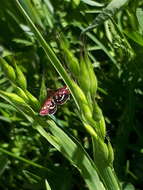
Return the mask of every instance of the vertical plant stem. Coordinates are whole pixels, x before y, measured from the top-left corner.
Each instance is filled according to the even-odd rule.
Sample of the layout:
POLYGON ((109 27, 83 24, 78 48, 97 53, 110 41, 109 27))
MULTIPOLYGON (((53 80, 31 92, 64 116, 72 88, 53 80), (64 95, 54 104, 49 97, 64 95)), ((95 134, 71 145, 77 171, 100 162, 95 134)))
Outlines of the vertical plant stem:
MULTIPOLYGON (((92 137, 93 153, 94 161, 98 169, 99 174, 103 182, 103 183, 107 190, 121 190, 121 187, 117 178, 113 167, 112 168, 112 164, 110 167, 109 163, 102 165, 100 162, 100 160, 97 162, 96 156, 97 157, 96 151, 95 149, 99 147, 95 146, 95 141, 94 137, 92 137)), ((103 159, 101 156, 101 161, 102 163, 102 159, 103 159)))
POLYGON ((98 168, 104 184, 107 189, 108 190, 121 190, 120 184, 119 183, 115 174, 114 169, 108 166, 109 167, 100 168, 102 167, 98 168))

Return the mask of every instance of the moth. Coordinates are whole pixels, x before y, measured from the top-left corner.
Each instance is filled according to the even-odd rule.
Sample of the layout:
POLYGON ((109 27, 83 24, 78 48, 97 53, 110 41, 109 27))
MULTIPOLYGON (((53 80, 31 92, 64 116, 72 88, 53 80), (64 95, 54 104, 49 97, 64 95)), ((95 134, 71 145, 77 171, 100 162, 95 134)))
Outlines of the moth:
POLYGON ((67 103, 65 102, 69 99, 70 95, 70 92, 68 88, 66 87, 68 86, 65 86, 56 90, 52 90, 48 91, 48 95, 49 94, 44 103, 41 109, 40 110, 39 114, 42 116, 54 114, 57 110, 57 105, 61 105, 65 103, 67 103))

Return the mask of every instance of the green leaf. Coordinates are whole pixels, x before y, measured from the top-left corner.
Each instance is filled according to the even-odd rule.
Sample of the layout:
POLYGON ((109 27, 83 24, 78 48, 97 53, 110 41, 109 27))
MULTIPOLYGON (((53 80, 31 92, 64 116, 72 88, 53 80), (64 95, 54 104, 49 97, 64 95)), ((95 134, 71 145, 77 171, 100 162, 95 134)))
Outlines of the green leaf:
POLYGON ((11 93, 5 92, 0 90, 0 97, 1 97, 7 101, 12 105, 19 111, 23 114, 25 115, 25 117, 31 121, 32 120, 28 117, 35 114, 34 112, 30 106, 24 102, 24 100, 17 95, 13 93, 11 93), (28 115, 25 114, 27 113, 28 115))
POLYGON ((25 46, 32 46, 33 44, 33 42, 28 41, 28 40, 16 38, 15 37, 12 41, 18 44, 21 44, 25 46))
POLYGON ((74 4, 76 7, 80 4, 80 0, 72 0, 74 4))
POLYGON ((14 153, 2 148, 0 148, 0 152, 1 152, 9 156, 21 161, 27 163, 27 164, 35 167, 40 169, 44 169, 44 170, 48 171, 48 169, 44 167, 43 166, 36 163, 30 160, 28 160, 22 157, 18 156, 14 153))
POLYGON ((80 0, 83 2, 88 5, 98 7, 103 7, 104 5, 104 4, 96 2, 92 0, 80 0))
POLYGON ((142 30, 143 32, 143 9, 139 8, 137 8, 136 13, 136 14, 140 27, 142 30))
POLYGON ((51 190, 50 186, 47 180, 45 180, 45 182, 46 190, 51 190))
POLYGON ((0 108, 3 108, 7 110, 16 111, 16 110, 12 105, 4 103, 0 103, 0 108))
POLYGON ((8 160, 5 156, 1 155, 0 156, 0 177, 2 175, 6 168, 8 164, 8 160))
POLYGON ((9 117, 0 116, 0 120, 2 120, 9 123, 12 123, 11 119, 7 118, 9 117))
MULTIPOLYGON (((99 178, 96 169, 96 167, 93 162, 81 146, 77 141, 75 142, 65 133, 52 121, 48 121, 49 127, 49 129, 53 135, 52 135, 48 133, 39 125, 35 126, 35 127, 43 137, 47 139, 50 143, 51 144, 67 158, 80 172, 87 185, 90 190, 105 190, 102 183, 99 178)), ((38 118, 38 120, 36 122, 40 120, 38 118)))
POLYGON ((131 39, 138 44, 142 46, 143 46, 143 36, 137 31, 131 31, 125 30, 124 33, 131 39))
POLYGON ((33 2, 32 2, 28 0, 23 0, 25 1, 21 1, 21 3, 25 9, 26 11, 35 23, 41 27, 43 30, 44 28, 44 26, 42 22, 39 14, 36 8, 34 0, 33 2))
POLYGON ((33 173, 26 170, 24 170, 22 171, 24 175, 31 184, 37 183, 38 182, 42 180, 42 178, 40 176, 36 175, 33 173))
POLYGON ((52 15, 54 13, 54 9, 52 4, 51 4, 50 0, 44 0, 45 3, 48 9, 51 13, 52 15))

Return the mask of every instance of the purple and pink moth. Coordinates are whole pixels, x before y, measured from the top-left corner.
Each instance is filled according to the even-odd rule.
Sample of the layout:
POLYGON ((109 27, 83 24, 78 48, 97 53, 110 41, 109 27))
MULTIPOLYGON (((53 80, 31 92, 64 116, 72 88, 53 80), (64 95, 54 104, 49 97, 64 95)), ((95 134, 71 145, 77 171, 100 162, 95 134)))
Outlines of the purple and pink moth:
POLYGON ((61 105, 65 103, 69 98, 70 96, 70 92, 68 88, 66 87, 68 86, 65 86, 56 90, 55 91, 51 90, 48 92, 49 94, 44 103, 41 109, 40 110, 39 114, 42 116, 54 114, 57 110, 57 105, 61 105))

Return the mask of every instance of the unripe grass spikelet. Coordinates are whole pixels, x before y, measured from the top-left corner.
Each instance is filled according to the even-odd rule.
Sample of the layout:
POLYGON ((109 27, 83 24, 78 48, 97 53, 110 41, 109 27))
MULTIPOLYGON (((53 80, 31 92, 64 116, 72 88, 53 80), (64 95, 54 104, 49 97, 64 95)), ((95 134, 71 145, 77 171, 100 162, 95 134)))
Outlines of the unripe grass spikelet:
POLYGON ((2 66, 2 68, 6 76, 10 81, 15 82, 16 76, 15 72, 12 66, 10 66, 1 56, 0 58, 0 63, 2 66))
POLYGON ((25 77, 23 73, 19 67, 19 65, 18 67, 16 63, 15 65, 15 69, 17 78, 16 82, 22 89, 26 89, 27 87, 27 82, 25 77))
POLYGON ((81 109, 80 109, 86 119, 87 116, 87 118, 91 118, 92 117, 92 113, 88 104, 88 102, 83 92, 79 86, 74 82, 72 83, 74 94, 75 96, 78 101, 78 103, 81 109))
POLYGON ((41 104, 42 103, 43 103, 45 99, 45 98, 47 95, 47 88, 45 84, 45 76, 43 73, 42 78, 40 92, 39 100, 41 104))
POLYGON ((79 68, 79 64, 73 53, 71 52, 67 49, 65 49, 66 57, 67 61, 69 64, 68 65, 71 71, 71 74, 72 72, 75 76, 79 76, 80 69, 79 68))
POLYGON ((106 145, 102 139, 98 138, 98 140, 95 140, 95 152, 96 158, 95 158, 97 163, 103 167, 108 164, 108 157, 109 153, 107 145, 106 145))
POLYGON ((16 92, 19 96, 25 100, 25 102, 27 102, 28 104, 29 100, 29 99, 26 94, 21 88, 16 86, 15 88, 16 92))
POLYGON ((94 129, 88 124, 84 123, 84 126, 85 128, 92 137, 93 135, 96 140, 98 137, 94 129))
POLYGON ((109 165, 113 164, 114 158, 114 152, 111 144, 109 140, 108 143, 108 153, 109 151, 108 157, 108 161, 109 165))
POLYGON ((95 121, 99 122, 101 119, 103 115, 102 116, 102 111, 101 110, 95 100, 93 103, 93 117, 95 120, 95 121))
POLYGON ((80 72, 78 76, 78 80, 81 88, 85 93, 87 96, 88 92, 90 92, 90 83, 91 83, 88 70, 85 62, 82 56, 81 55, 80 62, 80 72))
POLYGON ((0 91, 1 94, 7 97, 13 102, 18 103, 18 104, 25 103, 24 99, 23 99, 17 95, 18 94, 8 92, 0 91))
POLYGON ((67 41, 64 36, 65 35, 61 35, 59 39, 60 41, 60 46, 63 51, 64 55, 65 58, 67 63, 68 63, 68 67, 70 68, 71 72, 72 73, 76 76, 78 76, 80 71, 79 64, 77 59, 74 55, 74 53, 73 53, 69 50, 69 46, 67 41))
POLYGON ((97 79, 93 69, 93 66, 88 56, 87 52, 85 52, 85 60, 88 72, 88 73, 90 80, 89 78, 90 84, 90 92, 93 99, 94 99, 96 94, 98 84, 97 86, 97 79))
POLYGON ((37 111, 39 111, 40 107, 39 101, 38 101, 36 97, 33 96, 30 92, 26 90, 25 92, 28 98, 29 98, 29 102, 32 107, 37 111))
POLYGON ((106 133, 106 127, 104 117, 102 115, 100 122, 99 120, 100 129, 102 136, 103 139, 105 139, 106 133))

